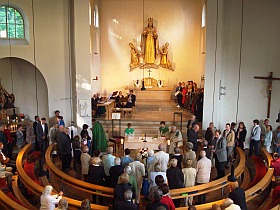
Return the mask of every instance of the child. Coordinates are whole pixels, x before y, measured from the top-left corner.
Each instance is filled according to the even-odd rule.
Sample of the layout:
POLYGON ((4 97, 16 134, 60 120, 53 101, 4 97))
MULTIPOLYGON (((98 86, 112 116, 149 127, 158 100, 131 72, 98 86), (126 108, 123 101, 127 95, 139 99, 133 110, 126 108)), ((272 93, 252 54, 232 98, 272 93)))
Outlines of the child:
POLYGON ((272 130, 272 126, 270 125, 268 125, 266 129, 267 133, 266 131, 264 142, 264 145, 267 151, 270 153, 272 152, 271 149, 272 137, 273 135, 272 130))

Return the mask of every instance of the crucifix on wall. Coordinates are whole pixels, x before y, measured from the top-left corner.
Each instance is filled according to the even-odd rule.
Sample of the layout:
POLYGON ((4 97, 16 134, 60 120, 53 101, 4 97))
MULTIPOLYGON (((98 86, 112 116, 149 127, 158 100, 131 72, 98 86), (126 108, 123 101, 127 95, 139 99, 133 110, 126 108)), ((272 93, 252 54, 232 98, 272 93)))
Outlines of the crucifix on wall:
POLYGON ((268 81, 267 92, 268 90, 268 101, 267 114, 267 118, 271 117, 270 116, 270 111, 271 101, 272 85, 273 80, 280 80, 280 78, 273 78, 273 72, 270 72, 268 77, 262 77, 256 76, 253 78, 258 79, 264 79, 268 81))

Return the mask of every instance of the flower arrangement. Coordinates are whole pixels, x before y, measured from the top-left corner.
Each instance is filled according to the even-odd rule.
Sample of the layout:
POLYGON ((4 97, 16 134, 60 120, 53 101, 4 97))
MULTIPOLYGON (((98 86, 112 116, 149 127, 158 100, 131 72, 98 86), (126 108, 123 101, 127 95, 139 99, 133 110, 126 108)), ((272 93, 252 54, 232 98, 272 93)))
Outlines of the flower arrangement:
POLYGON ((144 159, 148 157, 148 148, 141 148, 139 151, 139 152, 142 156, 142 159, 144 159))

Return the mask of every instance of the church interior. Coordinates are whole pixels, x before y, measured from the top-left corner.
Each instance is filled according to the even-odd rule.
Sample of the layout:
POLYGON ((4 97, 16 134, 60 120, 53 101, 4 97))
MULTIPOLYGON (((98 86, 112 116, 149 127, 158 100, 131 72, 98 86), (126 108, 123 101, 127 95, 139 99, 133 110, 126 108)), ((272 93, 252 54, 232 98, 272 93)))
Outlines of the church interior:
MULTIPOLYGON (((106 183, 107 175, 104 157, 110 154, 107 149, 112 147, 114 157, 124 157, 126 147, 131 150, 130 156, 135 159, 140 151, 146 174, 148 170, 149 150, 154 151, 154 156, 161 151, 159 144, 164 144, 164 150, 173 161, 176 148, 184 159, 188 155, 191 136, 190 130, 195 132, 196 140, 192 144, 198 162, 202 159, 201 150, 206 152, 206 158, 211 160, 209 181, 172 188, 172 180, 167 180, 170 190, 167 196, 176 206, 162 209, 214 209, 213 204, 217 204, 223 209, 234 209, 235 201, 227 199, 232 191, 232 176, 243 193, 247 208, 240 204, 237 209, 278 209, 280 204, 280 99, 277 93, 280 89, 280 29, 278 25, 280 21, 280 1, 266 0, 50 0, 0 0, 0 145, 0 162, 4 172, 0 171, 0 209, 39 209, 44 202, 41 197, 47 186, 52 185, 52 194, 57 194, 56 199, 65 198, 69 209, 79 209, 86 198, 90 201, 88 209, 150 209, 155 201, 145 194, 144 182, 150 178, 150 174, 141 176, 141 184, 137 183, 140 199, 137 190, 133 191, 133 203, 137 205, 124 208, 117 202, 116 187, 106 183), (105 168, 104 185, 90 179, 87 173, 77 173, 74 144, 76 134, 79 141, 81 154, 88 153, 88 165, 98 155, 103 160, 99 165, 105 168), (218 143, 210 144, 206 136, 211 122, 213 123, 211 140, 223 138, 227 143, 225 151, 226 161, 219 161, 216 154, 218 143), (66 131, 72 146, 70 156, 61 153, 63 147, 58 135, 66 131), (237 123, 229 132, 234 131, 234 146, 228 144, 227 123, 237 123), (247 130, 241 147, 238 143, 240 121, 247 130), (168 135, 162 135, 161 120, 166 123, 168 135), (254 139, 255 127, 261 127, 260 139, 254 139), (13 171, 5 170, 7 158, 11 160, 13 171), (30 128, 35 141, 28 143, 27 138, 30 128), (37 121, 44 136, 38 141, 37 121), (4 142, 9 136, 3 137, 9 126, 11 140, 4 142), (271 167, 277 160, 274 153, 279 154, 278 167, 271 167), (24 138, 22 146, 17 144, 21 134, 24 138), (227 200, 234 202, 231 207, 225 208, 227 200), (67 157, 71 159, 68 167, 64 171, 67 157), (33 168, 27 173, 25 164, 33 168), (265 138, 271 138, 268 148, 265 138), (31 165, 29 156, 36 159, 31 165), (176 134, 176 142, 172 138, 172 132, 176 134), (200 201, 206 195, 206 201, 200 201), (220 138, 216 131, 221 131, 220 138), (90 151, 84 152, 85 146, 90 151), (255 156, 250 155, 254 149, 255 156), (220 168, 224 174, 220 176, 220 168), (232 147, 234 151, 227 151, 232 147)), ((139 174, 131 167, 137 182, 139 174)), ((173 167, 170 160, 166 173, 168 178, 168 170, 173 167)))

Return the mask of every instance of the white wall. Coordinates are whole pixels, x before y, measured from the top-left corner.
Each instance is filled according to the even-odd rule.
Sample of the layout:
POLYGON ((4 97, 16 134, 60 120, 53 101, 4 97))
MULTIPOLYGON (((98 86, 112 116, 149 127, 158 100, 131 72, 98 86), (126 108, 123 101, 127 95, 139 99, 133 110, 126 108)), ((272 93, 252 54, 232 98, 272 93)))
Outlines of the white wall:
MULTIPOLYGON (((280 42, 279 38, 280 30, 277 26, 280 21, 280 15, 279 11, 280 5, 280 1, 250 0, 244 1, 243 35, 243 39, 241 51, 241 64, 240 57, 242 4, 242 0, 227 0, 225 1, 219 1, 219 8, 224 8, 225 20, 224 24, 219 26, 218 30, 224 30, 224 36, 222 32, 218 33, 220 45, 218 45, 218 61, 219 65, 216 75, 216 87, 214 101, 215 111, 214 122, 222 129, 227 122, 238 121, 244 121, 249 130, 252 126, 252 120, 256 118, 262 120, 266 118, 267 108, 267 97, 266 92, 267 82, 263 80, 256 80, 253 76, 267 76, 270 71, 274 71, 274 77, 280 77, 280 73, 279 69, 280 63, 279 57, 280 53, 280 42), (219 102, 217 84, 219 79, 223 80, 221 85, 226 86, 226 94, 219 102), (240 63, 240 85, 238 85, 239 81, 239 67, 240 63), (239 88, 239 99, 238 96, 238 86, 239 88)), ((211 115, 212 109, 213 81, 211 76, 214 72, 215 33, 216 15, 216 9, 215 2, 208 1, 207 30, 206 66, 204 128, 205 128, 212 119, 211 115)), ((280 102, 278 91, 280 87, 280 82, 276 80, 273 85, 270 123, 275 129, 277 125, 275 121, 276 120, 280 102)))
MULTIPOLYGON (((62 0, 58 1, 56 0, 36 0, 34 3, 35 35, 36 45, 36 65, 45 79, 48 87, 49 115, 52 116, 54 110, 59 109, 64 117, 66 123, 70 123, 70 107, 69 68, 68 45, 68 0, 62 0)), ((29 25, 30 43, 24 46, 12 46, 12 57, 21 58, 33 64, 34 64, 33 48, 34 48, 33 30, 32 9, 31 1, 27 0, 11 0, 9 3, 24 13, 28 20, 29 25)), ((0 58, 7 57, 10 55, 9 46, 0 46, 0 58)), ((36 104, 31 102, 29 105, 34 111, 36 108, 36 104)), ((7 4, 7 0, 0 0, 0 5, 7 4)))
MULTIPOLYGON (((153 17, 154 21, 154 27, 158 29, 160 47, 167 42, 170 44, 169 51, 171 59, 175 64, 175 72, 169 70, 163 69, 156 70, 152 69, 151 77, 159 78, 165 80, 165 84, 172 86, 179 81, 184 81, 193 80, 199 82, 200 78, 199 64, 201 19, 202 1, 192 0, 144 0, 144 25, 146 28, 148 17, 153 17)), ((101 0, 100 5, 101 31, 101 56, 102 90, 107 93, 118 89, 123 90, 125 86, 133 80, 142 78, 142 70, 137 69, 129 73, 130 53, 130 48, 128 44, 139 37, 143 29, 143 0, 101 0), (121 39, 114 36, 111 33, 118 35, 121 39), (118 24, 114 23, 113 19, 117 20, 118 24)), ((147 70, 144 76, 148 77, 147 70)))
MULTIPOLYGON (((76 0, 74 2, 74 8, 75 30, 75 52, 76 74, 76 86, 77 108, 78 106, 77 113, 77 123, 80 127, 85 124, 91 125, 91 115, 87 117, 80 117, 80 106, 78 108, 79 100, 86 99, 90 100, 91 96, 91 89, 92 73, 90 67, 90 38, 89 15, 89 2, 85 0, 84 1, 76 0)), ((90 107, 92 105, 88 104, 90 107)))
POLYGON ((20 59, 14 58, 10 61, 10 58, 4 58, 0 60, 0 65, 1 85, 6 89, 8 93, 15 95, 15 107, 20 107, 19 112, 25 114, 25 116, 33 120, 35 115, 37 115, 37 110, 36 101, 38 98, 38 112, 39 116, 44 117, 48 116, 48 89, 45 81, 40 71, 36 70, 37 84, 37 98, 36 100, 35 68, 32 64, 24 60, 20 59), (11 64, 12 66, 12 73, 11 70, 11 64))
MULTIPOLYGON (((70 124, 71 114, 70 85, 71 81, 70 76, 70 71, 69 56, 69 27, 69 5, 70 1, 66 0, 47 0, 36 0, 34 3, 34 8, 36 51, 36 65, 46 80, 48 88, 48 97, 49 115, 52 116, 54 110, 59 109, 64 117, 66 124, 70 124)), ((77 93, 77 100, 82 99, 90 98, 91 92, 91 77, 89 57, 89 41, 88 0, 74 0, 75 8, 75 24, 75 51, 76 59, 74 56, 75 69, 77 72, 77 84, 72 84, 78 88, 74 89, 77 93)), ((33 48, 34 48, 33 30, 32 9, 31 1, 27 0, 11 0, 10 4, 24 13, 29 25, 30 44, 22 46, 12 46, 12 56, 23 59, 34 64, 33 48)), ((0 58, 7 57, 10 55, 9 46, 0 46, 0 58)), ((36 105, 32 102, 29 109, 36 110, 36 105)), ((0 5, 7 4, 7 0, 0 0, 0 5)), ((80 114, 78 109, 77 114, 80 114)))

